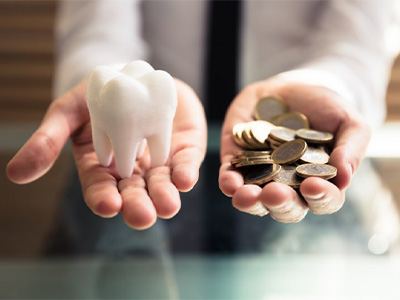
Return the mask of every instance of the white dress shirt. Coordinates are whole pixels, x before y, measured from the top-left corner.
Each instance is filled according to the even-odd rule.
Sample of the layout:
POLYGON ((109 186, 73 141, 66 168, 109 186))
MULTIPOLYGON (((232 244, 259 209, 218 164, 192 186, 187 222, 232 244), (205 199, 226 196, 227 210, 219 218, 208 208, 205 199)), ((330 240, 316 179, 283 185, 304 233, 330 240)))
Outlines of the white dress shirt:
MULTIPOLYGON (((397 20, 395 14, 395 0, 272 0, 268 1, 243 1, 240 72, 242 85, 277 75, 287 80, 299 81, 329 88, 341 95, 344 104, 352 106, 362 113, 373 126, 381 123, 385 115, 385 93, 391 66, 395 53, 388 48, 387 34, 397 20)), ((201 95, 205 60, 204 56, 207 18, 205 1, 182 1, 93 0, 67 1, 60 4, 57 24, 58 58, 55 85, 55 95, 60 95, 82 79, 95 65, 125 62, 137 59, 146 59, 157 68, 165 70, 188 83, 201 95)))

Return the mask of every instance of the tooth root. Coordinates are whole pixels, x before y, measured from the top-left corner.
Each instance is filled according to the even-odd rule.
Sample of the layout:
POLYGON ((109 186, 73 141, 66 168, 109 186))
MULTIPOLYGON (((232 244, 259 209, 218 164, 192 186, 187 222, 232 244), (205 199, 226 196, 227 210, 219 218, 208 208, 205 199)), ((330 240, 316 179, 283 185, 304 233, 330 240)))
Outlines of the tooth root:
POLYGON ((153 167, 160 166, 166 163, 167 160, 169 155, 171 140, 171 130, 165 130, 165 132, 159 133, 151 136, 147 138, 151 160, 151 166, 153 167))
POLYGON ((146 139, 143 139, 140 143, 138 147, 137 155, 137 159, 140 159, 144 154, 146 147, 147 144, 146 139))
POLYGON ((131 176, 133 172, 135 166, 137 151, 140 140, 133 138, 124 138, 120 137, 111 141, 114 152, 115 163, 116 165, 116 169, 121 178, 127 178, 131 176))
POLYGON ((93 145, 97 155, 99 161, 101 165, 107 167, 110 165, 112 158, 112 149, 110 141, 106 134, 102 130, 98 128, 93 125, 92 131, 92 135, 93 145))

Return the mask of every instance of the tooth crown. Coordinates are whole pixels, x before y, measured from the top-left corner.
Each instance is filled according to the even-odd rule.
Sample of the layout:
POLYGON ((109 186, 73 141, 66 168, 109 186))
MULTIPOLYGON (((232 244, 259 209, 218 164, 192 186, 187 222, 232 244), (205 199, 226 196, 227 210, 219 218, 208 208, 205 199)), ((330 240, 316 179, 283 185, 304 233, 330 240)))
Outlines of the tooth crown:
POLYGON ((147 139, 153 167, 164 164, 168 158, 171 140, 173 119, 175 114, 177 103, 177 94, 174 80, 166 71, 155 70, 147 63, 143 61, 134 61, 123 67, 119 65, 101 66, 94 69, 88 78, 87 95, 88 105, 92 126, 93 144, 100 162, 104 166, 110 165, 113 151, 115 159, 117 171, 121 177, 128 177, 132 174, 138 150, 145 148, 143 139, 147 139))

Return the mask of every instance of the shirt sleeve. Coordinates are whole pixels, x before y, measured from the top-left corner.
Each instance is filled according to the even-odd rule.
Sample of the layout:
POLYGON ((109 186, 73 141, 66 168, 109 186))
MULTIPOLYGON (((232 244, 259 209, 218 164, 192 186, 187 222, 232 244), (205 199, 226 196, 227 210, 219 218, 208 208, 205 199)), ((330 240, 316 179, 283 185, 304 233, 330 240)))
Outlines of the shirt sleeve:
POLYGON ((126 62, 136 59, 145 59, 146 46, 141 36, 140 4, 138 0, 120 0, 116 1, 102 0, 83 0, 75 1, 63 0, 59 5, 55 31, 57 52, 56 57, 56 65, 53 91, 55 96, 61 95, 84 78, 91 69, 100 64, 110 64, 126 62))
POLYGON ((385 94, 392 64, 398 49, 391 42, 390 35, 398 25, 398 17, 396 13, 396 0, 377 1, 373 0, 334 0, 326 3, 321 16, 317 22, 313 32, 310 32, 310 38, 308 43, 313 60, 305 63, 297 69, 279 74, 278 76, 285 80, 323 86, 332 90, 339 94, 344 105, 351 106, 363 114, 372 126, 376 126, 382 123, 386 114, 385 94))

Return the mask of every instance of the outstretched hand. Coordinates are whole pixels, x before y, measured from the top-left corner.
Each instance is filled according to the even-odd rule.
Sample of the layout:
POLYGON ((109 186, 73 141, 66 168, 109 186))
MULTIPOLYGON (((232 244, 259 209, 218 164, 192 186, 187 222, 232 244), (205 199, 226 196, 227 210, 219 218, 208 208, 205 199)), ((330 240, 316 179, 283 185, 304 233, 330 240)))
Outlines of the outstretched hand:
POLYGON ((232 198, 233 206, 243 212, 259 214, 270 213, 275 220, 286 223, 297 222, 304 218, 309 209, 316 214, 330 214, 340 209, 345 201, 345 191, 349 184, 365 153, 370 137, 370 130, 358 114, 343 106, 338 95, 332 91, 325 88, 315 86, 284 82, 277 79, 271 79, 253 84, 244 89, 233 101, 226 115, 222 132, 221 143, 221 165, 219 177, 219 185, 222 192, 232 198), (251 184, 245 184, 241 175, 230 167, 230 161, 236 152, 240 150, 232 138, 232 128, 237 123, 250 121, 258 99, 270 95, 276 95, 282 97, 292 111, 297 111, 307 115, 313 129, 331 132, 336 136, 335 143, 329 163, 337 168, 337 175, 331 182, 315 177, 305 179, 300 186, 300 191, 304 201, 291 187, 275 182, 269 183, 262 188, 251 184))
POLYGON ((203 109, 199 100, 191 88, 181 81, 176 80, 178 99, 177 111, 174 119, 172 141, 170 156, 166 165, 150 169, 150 156, 147 151, 138 161, 132 176, 121 180, 116 173, 114 162, 110 167, 104 167, 100 165, 93 148, 89 116, 85 94, 85 83, 81 83, 63 96, 55 100, 50 106, 40 126, 7 165, 7 175, 14 183, 25 184, 33 181, 44 175, 52 166, 59 155, 67 140, 71 138, 73 145, 73 152, 81 183, 84 198, 89 208, 96 214, 103 217, 112 217, 121 212, 127 224, 136 229, 145 229, 151 227, 156 221, 157 217, 164 218, 172 218, 179 210, 181 205, 179 191, 183 192, 191 190, 198 179, 200 166, 204 158, 206 149, 206 123, 203 109))

